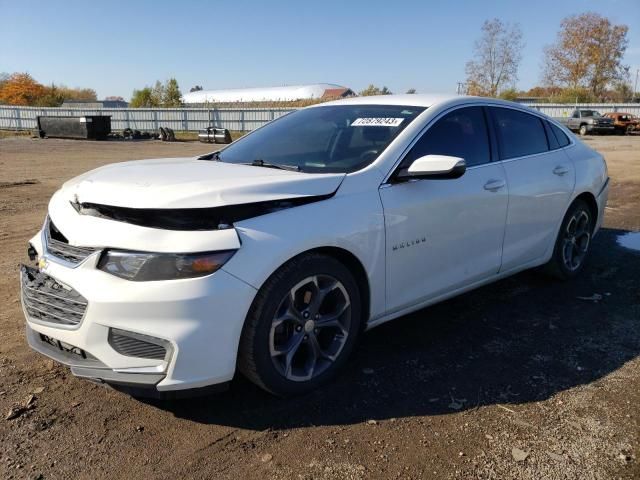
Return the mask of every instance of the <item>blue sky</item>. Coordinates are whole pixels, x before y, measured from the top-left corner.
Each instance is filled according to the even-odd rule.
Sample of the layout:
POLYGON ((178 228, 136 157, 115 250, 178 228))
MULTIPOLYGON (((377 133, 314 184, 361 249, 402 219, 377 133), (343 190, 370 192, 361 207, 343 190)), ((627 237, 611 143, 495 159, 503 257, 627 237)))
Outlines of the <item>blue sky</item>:
POLYGON ((539 82, 543 47, 554 40, 561 20, 564 16, 589 11, 601 13, 615 22, 629 25, 629 48, 624 62, 634 69, 640 68, 640 0, 555 0, 509 1, 505 0, 393 1, 254 1, 244 0, 222 1, 187 0, 181 1, 58 1, 0 0, 0 72, 26 71, 42 82, 94 88, 99 96, 120 95, 129 100, 133 89, 175 76, 184 92, 197 83, 209 89, 325 82, 341 84, 359 90, 371 83, 388 86, 393 92, 403 92, 412 87, 421 92, 454 92, 457 81, 464 80, 464 68, 484 20, 495 17, 520 24, 526 44, 520 70, 518 87, 526 89, 539 82))

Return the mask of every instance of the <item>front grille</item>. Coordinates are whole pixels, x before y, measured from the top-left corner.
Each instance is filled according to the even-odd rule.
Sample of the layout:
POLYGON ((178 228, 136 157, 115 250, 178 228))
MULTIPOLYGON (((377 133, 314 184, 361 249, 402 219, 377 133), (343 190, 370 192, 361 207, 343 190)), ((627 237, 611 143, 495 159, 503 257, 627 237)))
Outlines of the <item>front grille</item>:
POLYGON ((166 341, 149 336, 112 328, 109 332, 109 343, 115 351, 123 355, 128 356, 141 358, 156 359, 160 360, 165 358, 167 351, 162 344, 166 341))
POLYGON ((60 284, 53 278, 38 270, 22 265, 21 270, 21 279, 22 301, 27 314, 32 321, 71 326, 77 326, 82 320, 88 303, 86 299, 76 291, 60 284))
POLYGON ((57 228, 48 217, 44 230, 46 248, 47 252, 54 256, 74 264, 78 264, 84 260, 90 255, 100 249, 89 247, 81 247, 70 245, 66 238, 57 228))

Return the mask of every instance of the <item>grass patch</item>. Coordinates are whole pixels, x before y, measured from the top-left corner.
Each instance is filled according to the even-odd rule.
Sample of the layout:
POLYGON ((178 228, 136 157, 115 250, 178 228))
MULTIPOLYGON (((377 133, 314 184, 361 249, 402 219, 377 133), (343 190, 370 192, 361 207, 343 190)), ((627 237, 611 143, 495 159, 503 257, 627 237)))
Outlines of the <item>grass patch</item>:
POLYGON ((23 130, 19 131, 13 130, 0 130, 0 138, 21 137, 30 137, 32 136, 32 132, 28 130, 23 130))

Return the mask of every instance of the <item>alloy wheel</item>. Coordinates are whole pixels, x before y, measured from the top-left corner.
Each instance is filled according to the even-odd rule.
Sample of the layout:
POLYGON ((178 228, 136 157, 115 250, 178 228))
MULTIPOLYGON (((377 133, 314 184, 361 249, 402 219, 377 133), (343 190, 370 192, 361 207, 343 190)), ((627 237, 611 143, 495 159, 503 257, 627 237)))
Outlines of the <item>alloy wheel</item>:
POLYGON ((562 247, 562 256, 565 267, 570 271, 574 271, 581 267, 589 247, 591 237, 590 220, 589 214, 583 210, 578 210, 570 219, 565 229, 562 247))
POLYGON ((349 333, 351 321, 351 300, 343 284, 333 276, 319 274, 310 276, 293 286, 280 302, 272 321, 269 337, 269 348, 272 361, 278 372, 287 379, 300 382, 309 380, 321 374, 337 359, 345 345, 349 333))

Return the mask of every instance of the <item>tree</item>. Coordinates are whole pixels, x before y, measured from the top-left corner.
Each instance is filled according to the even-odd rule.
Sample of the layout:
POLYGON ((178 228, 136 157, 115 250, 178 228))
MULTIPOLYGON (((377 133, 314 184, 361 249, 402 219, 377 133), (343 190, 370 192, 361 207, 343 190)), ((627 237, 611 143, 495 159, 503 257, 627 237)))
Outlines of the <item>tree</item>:
POLYGON ((361 96, 385 95, 388 95, 393 93, 385 86, 381 89, 377 87, 372 84, 370 84, 366 89, 362 90, 359 94, 361 96))
POLYGON ((8 73, 4 72, 0 72, 0 90, 3 88, 4 84, 8 81, 10 76, 8 73))
POLYGON ((33 105, 37 106, 48 107, 57 107, 61 106, 65 99, 64 95, 56 85, 52 83, 51 86, 45 87, 43 95, 34 100, 33 105))
POLYGON ((163 84, 157 79, 154 86, 151 91, 152 95, 151 100, 153 107, 161 107, 164 99, 165 92, 165 88, 163 84))
POLYGON ((166 83, 164 87, 163 106, 168 107, 178 107, 182 104, 181 100, 182 94, 179 88, 178 81, 174 78, 170 78, 166 83))
POLYGON ((161 107, 164 101, 165 89, 164 85, 157 79, 153 87, 146 86, 140 90, 134 89, 130 103, 130 107, 135 108, 150 108, 161 107))
POLYGON ((561 103, 588 103, 593 102, 596 100, 590 90, 586 88, 580 87, 574 88, 566 88, 562 89, 558 95, 554 97, 554 101, 561 103))
POLYGON ((194 92, 203 90, 203 87, 199 85, 196 85, 189 90, 190 92, 194 92))
POLYGON ((158 106, 154 102, 152 89, 149 87, 145 87, 140 90, 134 90, 130 103, 130 107, 135 108, 153 107, 158 106))
POLYGON ((497 18, 485 21, 481 29, 482 35, 474 44, 474 59, 467 62, 466 67, 467 82, 469 94, 496 97, 503 89, 515 86, 518 78, 517 74, 522 55, 522 50, 524 46, 521 29, 517 24, 511 25, 505 24, 497 18))
POLYGON ((45 87, 32 78, 28 73, 13 73, 4 83, 0 91, 0 102, 12 105, 20 105, 25 106, 34 105, 38 98, 42 97, 46 92, 45 87))
POLYGON ((500 92, 499 97, 500 98, 505 100, 514 101, 519 97, 519 92, 514 88, 508 88, 510 89, 503 90, 500 92))
POLYGON ((134 90, 130 104, 131 108, 150 107, 177 107, 182 105, 181 99, 182 95, 176 78, 171 78, 164 84, 158 80, 152 88, 147 86, 140 90, 134 90))
POLYGON ((92 101, 97 101, 97 95, 95 90, 88 88, 70 88, 63 85, 59 85, 58 89, 63 96, 65 100, 92 101))
POLYGON ((549 99, 556 96, 560 95, 562 92, 562 88, 555 86, 535 86, 530 89, 526 92, 525 92, 524 96, 533 97, 547 98, 549 99))
POLYGON ((623 78, 626 67, 621 64, 628 42, 627 37, 628 27, 624 25, 614 25, 607 18, 595 13, 586 13, 567 17, 562 21, 556 42, 545 49, 544 80, 550 85, 557 85, 573 89, 588 89, 593 97, 601 98, 607 87, 623 78))
POLYGON ((411 88, 407 90, 406 94, 416 94, 417 92, 415 88, 411 88))
POLYGON ((34 79, 27 73, 13 73, 12 75, 0 74, 0 102, 16 105, 41 106, 54 107, 59 106, 66 100, 94 101, 97 99, 95 90, 86 88, 70 88, 63 85, 56 85, 52 83, 49 87, 41 84, 34 79))
POLYGON ((633 90, 631 84, 626 80, 620 80, 613 83, 612 90, 608 92, 608 96, 610 101, 617 102, 631 102, 633 95, 633 90))

